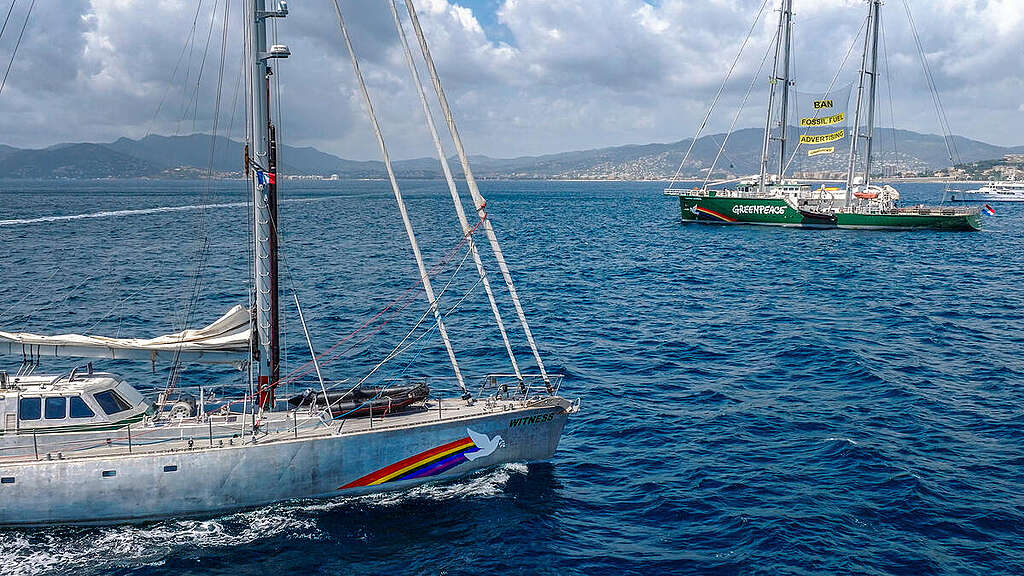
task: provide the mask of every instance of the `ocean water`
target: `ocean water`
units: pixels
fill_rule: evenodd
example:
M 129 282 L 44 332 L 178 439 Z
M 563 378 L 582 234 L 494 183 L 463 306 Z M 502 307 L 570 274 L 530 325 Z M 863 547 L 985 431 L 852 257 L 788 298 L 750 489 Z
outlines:
M 165 574 L 609 574 L 1024 574 L 1024 207 L 998 205 L 980 233 L 818 231 L 681 224 L 676 200 L 662 196 L 660 183 L 483 182 L 482 189 L 549 368 L 565 374 L 563 395 L 582 398 L 582 411 L 570 420 L 556 456 L 548 463 L 507 466 L 400 494 L 289 503 L 221 516 L 112 527 L 0 531 L 0 573 Z M 0 182 L 0 325 L 7 329 L 143 335 L 207 322 L 246 297 L 248 260 L 245 195 L 240 183 L 134 182 Z M 281 211 L 286 299 L 298 294 L 318 350 L 337 342 L 414 283 L 417 275 L 390 192 L 383 182 L 285 182 Z M 509 370 L 474 273 L 457 252 L 434 283 L 445 284 L 454 346 L 469 374 Z M 459 237 L 442 182 L 414 181 L 402 183 L 428 261 L 450 257 Z M 325 369 L 330 379 L 360 377 L 413 328 L 425 305 L 421 300 Z M 435 334 L 429 333 L 380 376 L 446 376 L 451 372 Z M 290 305 L 286 316 L 286 371 L 304 362 L 308 353 Z M 124 362 L 104 365 L 144 387 L 161 387 L 167 373 Z M 182 382 L 239 386 L 241 377 L 227 368 L 187 371 Z M 908 201 L 938 201 L 941 185 L 904 185 Z M 200 291 L 190 306 L 192 279 L 198 272 Z M 529 355 L 517 330 L 517 351 L 524 363 Z M 46 362 L 40 370 L 64 370 L 68 365 Z M 20 358 L 7 358 L 6 369 L 14 371 Z

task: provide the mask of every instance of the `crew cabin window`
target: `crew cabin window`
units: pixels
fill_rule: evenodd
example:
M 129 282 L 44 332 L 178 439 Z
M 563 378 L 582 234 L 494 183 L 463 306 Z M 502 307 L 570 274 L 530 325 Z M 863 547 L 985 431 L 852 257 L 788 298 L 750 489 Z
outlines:
M 19 418 L 22 420 L 38 420 L 41 416 L 41 398 L 21 398 L 19 402 Z
M 46 419 L 62 419 L 66 418 L 67 412 L 67 400 L 63 397 L 46 397 L 44 403 L 44 414 Z
M 93 395 L 95 399 L 102 409 L 107 415 L 111 415 L 131 409 L 131 405 L 129 404 L 112 390 L 107 390 Z
M 70 418 L 91 418 L 95 415 L 91 408 L 86 404 L 82 398 L 77 396 L 70 398 Z

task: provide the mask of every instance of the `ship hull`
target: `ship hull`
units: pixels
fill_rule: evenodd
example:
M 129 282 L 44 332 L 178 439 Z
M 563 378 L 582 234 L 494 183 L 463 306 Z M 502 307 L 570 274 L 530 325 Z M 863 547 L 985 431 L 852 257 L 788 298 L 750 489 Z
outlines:
M 893 230 L 927 229 L 934 230 L 967 231 L 980 230 L 980 218 L 977 213 L 965 214 L 945 214 L 904 212 L 896 213 L 860 213 L 838 212 L 831 217 L 796 210 L 782 199 L 699 196 L 682 195 L 679 200 L 683 222 L 693 222 L 719 224 L 745 224 L 824 229 L 835 228 Z
M 0 495 L 5 503 L 0 509 L 0 525 L 111 524 L 187 516 L 199 516 L 261 506 L 290 499 L 325 498 L 405 489 L 414 485 L 461 476 L 480 469 L 506 463 L 546 460 L 553 455 L 572 406 L 568 401 L 556 397 L 534 406 L 489 411 L 462 418 L 444 419 L 407 426 L 387 426 L 387 421 L 377 423 L 380 429 L 261 443 L 136 454 L 0 464 Z

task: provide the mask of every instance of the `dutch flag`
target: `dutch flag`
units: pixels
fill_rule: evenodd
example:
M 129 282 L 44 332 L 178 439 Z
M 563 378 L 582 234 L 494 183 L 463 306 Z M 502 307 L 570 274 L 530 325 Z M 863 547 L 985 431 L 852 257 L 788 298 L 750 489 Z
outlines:
M 993 216 L 996 214 L 994 210 L 990 205 L 986 204 L 985 204 L 983 208 L 983 209 L 988 215 Z

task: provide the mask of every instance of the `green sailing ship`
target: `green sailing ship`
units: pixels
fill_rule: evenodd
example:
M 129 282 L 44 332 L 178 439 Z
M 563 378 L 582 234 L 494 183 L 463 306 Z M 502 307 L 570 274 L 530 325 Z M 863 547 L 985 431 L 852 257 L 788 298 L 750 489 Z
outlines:
M 741 180 L 731 189 L 710 188 L 707 179 L 702 187 L 690 189 L 667 188 L 665 194 L 679 197 L 683 222 L 768 225 L 793 227 L 910 230 L 979 230 L 981 226 L 979 208 L 952 206 L 902 206 L 899 191 L 889 185 L 871 183 L 871 176 L 878 51 L 880 0 L 870 0 L 869 10 L 850 146 L 846 187 L 818 186 L 785 178 L 787 145 L 786 131 L 791 81 L 789 69 L 792 22 L 792 0 L 782 0 L 777 35 L 774 45 L 775 57 L 762 150 L 760 174 Z M 827 91 L 825 96 L 814 101 L 815 117 L 801 119 L 801 128 L 826 128 L 826 133 L 817 135 L 801 134 L 800 145 L 826 145 L 809 151 L 807 155 L 832 154 L 836 149 L 831 144 L 846 137 L 845 129 L 834 129 L 845 120 L 845 114 L 832 111 L 833 102 Z M 778 166 L 774 173 L 768 173 L 769 157 L 773 142 L 777 142 Z M 862 113 L 866 114 L 864 129 L 860 126 Z M 863 153 L 858 149 L 864 141 Z

